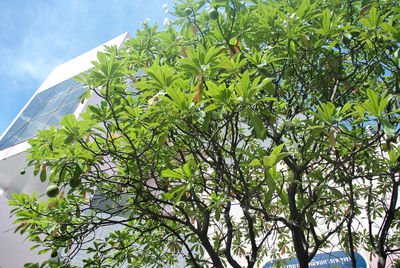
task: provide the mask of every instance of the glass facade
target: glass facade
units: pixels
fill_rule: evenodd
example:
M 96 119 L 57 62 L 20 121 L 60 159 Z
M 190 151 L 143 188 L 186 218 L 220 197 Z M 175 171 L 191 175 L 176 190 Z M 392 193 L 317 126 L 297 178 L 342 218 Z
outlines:
M 0 150 L 4 149 L 29 139 L 35 136 L 38 129 L 42 130 L 48 128 L 52 125 L 57 125 L 63 116 L 73 113 L 76 109 L 79 103 L 78 98 L 88 89 L 80 83 L 71 78 L 37 94 L 3 137 L 0 141 Z

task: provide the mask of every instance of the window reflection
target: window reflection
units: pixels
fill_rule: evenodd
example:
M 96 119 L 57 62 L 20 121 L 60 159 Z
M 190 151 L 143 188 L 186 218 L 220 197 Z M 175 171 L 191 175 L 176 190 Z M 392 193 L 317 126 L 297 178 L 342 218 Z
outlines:
M 11 130 L 8 131 L 0 142 L 0 148 L 6 148 L 14 144 L 15 144 L 16 138 L 19 132 L 21 132 L 26 126 L 26 124 L 18 126 L 16 126 L 9 129 Z
M 49 114 L 31 121 L 17 139 L 21 141 L 26 140 L 36 135 L 38 129 L 43 130 L 41 129 L 45 129 L 46 126 L 52 115 L 53 114 Z
M 54 112 L 56 113 L 52 114 L 52 118 L 50 120 L 47 125 L 47 129 L 48 128 L 52 125 L 56 125 L 56 127 L 62 118 L 64 116 L 68 114 L 72 114 L 75 110 L 77 106 L 80 103 L 76 103 L 71 104 L 60 109 Z
M 80 83 L 75 81 L 71 78 L 37 94 L 32 100 L 20 116 L 0 141 L 0 150 L 1 150 L 36 136 L 38 128 L 39 130 L 46 129 L 53 125 L 57 125 L 63 116 L 73 113 L 76 109 L 79 103 L 78 98 L 85 92 L 86 88 Z

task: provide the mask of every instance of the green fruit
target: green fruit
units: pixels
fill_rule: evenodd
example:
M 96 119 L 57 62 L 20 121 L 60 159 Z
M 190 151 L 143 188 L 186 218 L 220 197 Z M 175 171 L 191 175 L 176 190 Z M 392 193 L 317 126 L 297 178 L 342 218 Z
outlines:
M 187 16 L 188 16 L 192 14 L 192 9 L 190 8 L 186 8 L 184 11 Z
M 56 197 L 58 195 L 59 191 L 59 187 L 56 185 L 51 185 L 47 188 L 46 192 L 47 196 L 53 198 L 51 197 Z
M 81 180 L 79 179 L 74 179 L 74 178 L 70 180 L 69 184 L 71 188 L 75 188 L 79 186 L 81 184 Z
M 25 175 L 26 171 L 24 167 L 23 169 L 20 170 L 20 173 L 21 175 Z
M 218 18 L 219 14 L 216 8 L 212 8 L 208 10 L 208 16 L 211 18 L 209 19 L 216 20 Z
M 268 122 L 272 124 L 275 124 L 277 120 L 276 119 L 276 118 L 272 116 L 268 116 L 267 119 Z
M 285 75 L 288 77 L 290 77 L 294 75 L 294 68 L 290 66 L 286 68 L 285 71 Z
M 58 255 L 58 251 L 55 249 L 53 249 L 51 253 L 51 258 L 56 258 Z

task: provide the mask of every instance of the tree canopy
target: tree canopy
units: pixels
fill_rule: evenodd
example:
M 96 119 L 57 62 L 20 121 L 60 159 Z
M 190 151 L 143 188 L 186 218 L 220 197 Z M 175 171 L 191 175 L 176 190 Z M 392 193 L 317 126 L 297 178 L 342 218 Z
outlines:
M 122 48 L 110 47 L 98 54 L 98 60 L 89 72 L 76 78 L 90 88 L 81 99 L 98 98 L 98 104 L 89 106 L 79 119 L 70 114 L 61 120 L 60 127 L 42 131 L 30 142 L 29 163 L 41 180 L 53 185 L 48 198 L 35 195 L 14 195 L 13 205 L 19 232 L 57 257 L 44 265 L 62 261 L 66 266 L 78 252 L 87 252 L 84 262 L 89 267 L 116 267 L 124 264 L 131 267 L 172 265 L 177 262 L 194 267 L 261 267 L 267 260 L 297 257 L 301 267 L 306 267 L 316 253 L 334 248 L 344 249 L 354 261 L 354 251 L 364 249 L 379 258 L 379 267 L 384 267 L 389 255 L 400 252 L 399 172 L 400 168 L 399 126 L 400 68 L 399 62 L 400 20 L 398 1 L 287 0 L 179 0 L 170 12 L 176 18 L 163 29 L 145 24 Z M 110 225 L 117 228 L 103 237 L 95 237 L 96 232 Z

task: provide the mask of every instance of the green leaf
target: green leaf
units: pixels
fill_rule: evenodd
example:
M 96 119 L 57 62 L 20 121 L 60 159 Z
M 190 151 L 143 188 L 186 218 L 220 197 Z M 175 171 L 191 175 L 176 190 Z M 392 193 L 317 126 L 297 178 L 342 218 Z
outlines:
M 285 157 L 290 155 L 290 153 L 288 152 L 281 152 L 283 153 L 272 154 L 269 156 L 264 156 L 263 159 L 263 164 L 265 168 L 269 168 L 273 167 L 279 162 L 285 158 Z
M 29 249 L 32 250 L 33 250 L 41 245 L 38 244 L 33 246 Z
M 202 123 L 201 130 L 204 132 L 208 131 L 211 119 L 211 113 L 210 113 L 206 111 L 205 111 L 206 113 L 203 124 Z M 207 108 L 204 110 L 207 110 L 208 106 Z
M 379 118 L 380 117 L 379 110 L 379 98 L 377 94 L 373 91 L 369 89 L 367 89 L 367 93 L 369 101 L 364 102 L 363 107 L 373 115 Z
M 325 34 L 329 34 L 331 22 L 331 11 L 327 9 L 325 9 L 322 15 L 322 27 Z
M 167 200 L 172 200 L 175 196 L 174 204 L 175 202 L 175 204 L 179 202 L 184 192 L 185 194 L 186 190 L 186 184 L 182 184 L 174 187 L 172 189 L 166 193 L 164 195 Z
M 397 163 L 397 160 L 400 156 L 400 154 L 395 151 L 396 150 L 393 150 L 389 151 L 389 158 L 392 163 Z
M 241 80 L 242 90 L 242 94 L 241 96 L 245 98 L 248 98 L 249 94 L 250 82 L 249 72 L 247 71 L 246 71 L 242 74 Z
M 162 177 L 167 177 L 180 179 L 184 179 L 186 177 L 180 172 L 179 172 L 169 169 L 165 169 L 167 170 L 163 170 L 161 174 Z
M 269 200 L 272 196 L 275 191 L 276 191 L 277 187 L 277 182 L 274 176 L 273 175 L 273 171 L 272 169 L 268 169 L 266 170 L 265 171 L 266 183 L 268 187 L 267 200 Z
M 381 121 L 383 128 L 384 133 L 390 137 L 396 137 L 396 130 L 394 126 L 390 123 L 388 119 L 385 118 L 381 118 Z
M 329 188 L 335 196 L 335 197 L 339 199 L 343 197 L 343 194 L 337 189 L 333 187 L 329 187 Z
M 336 144 L 336 140 L 333 129 L 331 132 L 330 130 L 328 137 L 330 147 L 331 146 L 335 146 Z
M 60 180 L 61 182 L 65 180 L 64 179 L 66 174 L 67 169 L 66 166 L 63 166 L 60 172 L 59 178 L 59 182 Z
M 251 125 L 254 129 L 256 134 L 256 137 L 259 139 L 263 139 L 265 135 L 265 128 L 263 122 L 260 117 L 251 111 L 250 110 L 248 114 L 249 116 L 251 121 Z
M 221 213 L 221 209 L 220 209 L 217 207 L 215 211 L 215 218 L 218 222 L 220 219 Z
M 271 155 L 263 157 L 263 164 L 266 169 L 273 167 L 280 161 L 282 160 L 287 156 L 291 154 L 288 152 L 281 152 L 285 144 L 281 144 L 277 146 L 276 146 L 271 153 Z
M 271 154 L 274 155 L 278 155 L 282 150 L 285 144 L 283 144 L 285 143 L 281 144 L 275 147 L 273 150 Z
M 265 168 L 270 168 L 274 166 L 278 161 L 276 160 L 278 159 L 277 155 L 271 155 L 269 156 L 264 156 L 263 159 L 263 164 Z
M 306 215 L 307 219 L 308 223 L 309 223 L 313 226 L 317 226 L 317 223 L 312 215 L 308 214 Z
M 61 119 L 60 124 L 61 125 L 65 126 L 66 128 L 71 129 L 78 127 L 78 124 L 76 118 L 74 114 L 68 114 Z
M 250 164 L 250 166 L 254 167 L 258 167 L 262 165 L 261 164 L 259 160 L 258 159 L 254 159 Z
M 183 166 L 183 170 L 184 172 L 187 177 L 191 177 L 192 176 L 192 172 L 190 166 L 190 162 L 186 162 Z
M 73 173 L 73 178 L 71 179 L 75 180 L 79 179 L 80 175 L 82 174 L 82 170 L 79 164 L 77 164 L 75 168 L 74 175 Z
M 41 250 L 38 252 L 38 256 L 39 255 L 49 252 L 51 250 L 48 248 Z
M 281 200 L 283 205 L 288 205 L 288 196 L 284 190 L 283 189 L 280 193 Z
M 45 168 L 41 170 L 40 173 L 40 178 L 41 182 L 47 181 L 46 180 L 47 176 L 46 169 Z
M 165 100 L 166 100 L 176 107 L 177 109 L 181 111 L 185 111 L 189 109 L 194 96 L 197 93 L 187 94 L 178 87 L 170 87 L 166 89 L 166 91 L 168 95 L 171 99 L 165 96 L 160 96 Z
M 393 60 L 396 65 L 396 66 L 400 67 L 400 47 L 396 49 L 393 54 Z
M 215 104 L 211 104 L 207 106 L 204 110 L 204 112 L 208 113 L 209 112 L 220 107 L 220 105 Z

